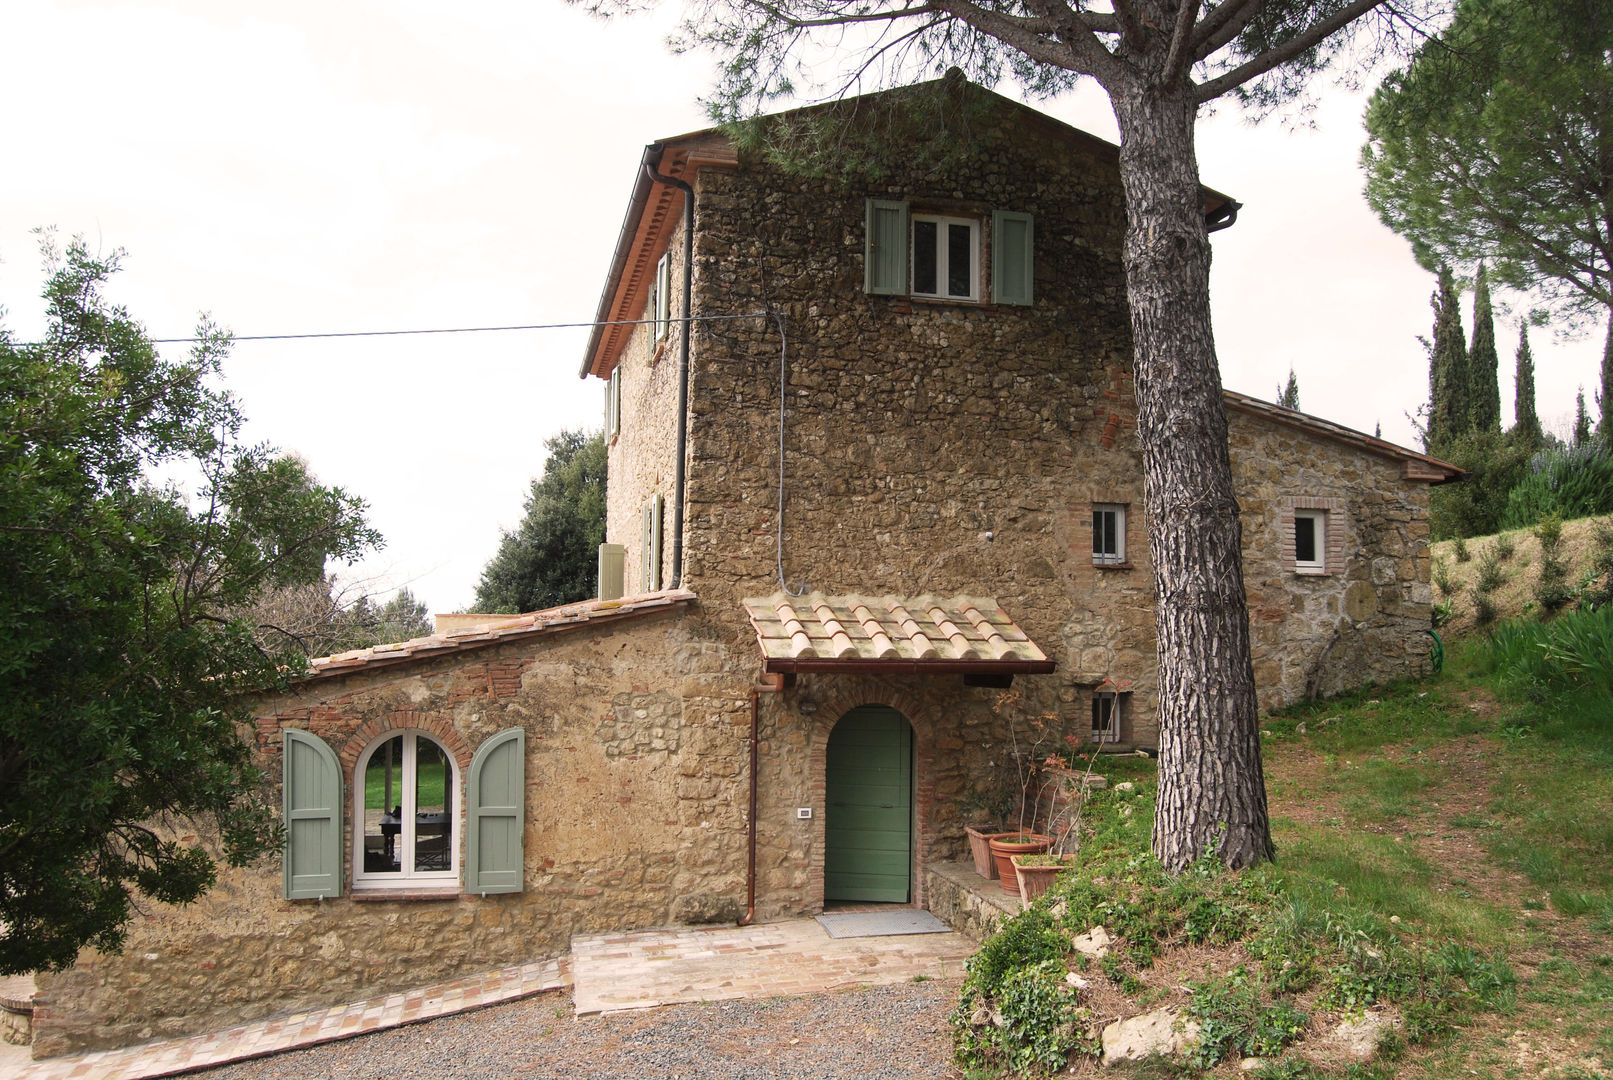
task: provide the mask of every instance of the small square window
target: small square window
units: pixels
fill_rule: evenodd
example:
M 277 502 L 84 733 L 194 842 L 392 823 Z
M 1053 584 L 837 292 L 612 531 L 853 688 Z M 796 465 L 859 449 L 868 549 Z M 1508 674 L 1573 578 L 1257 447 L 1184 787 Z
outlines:
M 1126 506 L 1118 504 L 1094 504 L 1092 518 L 1092 542 L 1093 562 L 1098 565 L 1118 565 L 1126 562 Z
M 1327 535 L 1327 511 L 1299 509 L 1294 511 L 1294 558 L 1296 571 L 1322 572 L 1325 568 L 1325 551 Z
M 1097 691 L 1093 693 L 1092 706 L 1091 740 L 1095 742 L 1119 742 L 1125 703 L 1131 694 L 1125 692 L 1105 691 Z
M 912 295 L 957 300 L 976 300 L 979 296 L 979 278 L 980 222 L 976 219 L 922 215 L 912 215 Z

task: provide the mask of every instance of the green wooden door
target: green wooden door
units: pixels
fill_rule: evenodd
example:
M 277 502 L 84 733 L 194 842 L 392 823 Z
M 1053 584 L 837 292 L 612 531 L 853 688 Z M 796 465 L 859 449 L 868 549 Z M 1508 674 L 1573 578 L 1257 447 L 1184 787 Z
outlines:
M 825 900 L 909 902 L 910 894 L 912 805 L 911 728 L 903 714 L 884 706 L 866 706 L 851 710 L 838 722 L 829 739 L 826 764 L 827 790 Z

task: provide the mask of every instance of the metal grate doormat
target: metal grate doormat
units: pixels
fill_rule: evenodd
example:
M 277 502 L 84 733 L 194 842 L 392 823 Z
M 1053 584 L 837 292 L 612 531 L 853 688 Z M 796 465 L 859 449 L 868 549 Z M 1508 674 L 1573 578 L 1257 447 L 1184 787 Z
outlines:
M 817 915 L 816 920 L 832 938 L 878 937 L 917 934 L 946 933 L 950 928 L 928 911 L 907 908 L 888 911 Z

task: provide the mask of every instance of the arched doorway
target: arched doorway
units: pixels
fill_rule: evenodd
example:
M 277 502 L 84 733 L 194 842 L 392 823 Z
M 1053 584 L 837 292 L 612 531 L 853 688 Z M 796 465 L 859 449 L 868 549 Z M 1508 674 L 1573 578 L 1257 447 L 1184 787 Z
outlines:
M 889 706 L 862 706 L 845 713 L 831 732 L 826 749 L 825 900 L 909 902 L 912 892 L 913 772 L 912 729 L 906 717 Z

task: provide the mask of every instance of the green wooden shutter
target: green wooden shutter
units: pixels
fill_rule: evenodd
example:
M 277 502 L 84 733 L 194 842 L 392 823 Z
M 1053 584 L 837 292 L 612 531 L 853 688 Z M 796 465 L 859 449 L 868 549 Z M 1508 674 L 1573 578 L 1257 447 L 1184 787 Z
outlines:
M 342 776 L 337 758 L 323 740 L 299 730 L 286 728 L 283 733 L 283 795 L 286 844 L 283 860 L 285 898 L 296 899 L 340 896 L 342 887 Z
M 866 203 L 865 267 L 865 291 L 872 294 L 885 295 L 905 295 L 908 290 L 907 278 L 908 260 L 908 209 L 906 201 L 870 199 Z
M 1033 220 L 1030 214 L 999 210 L 993 212 L 993 298 L 998 304 L 1031 305 L 1033 301 L 1033 277 L 1034 259 Z
M 467 790 L 468 824 L 465 892 L 481 894 L 521 892 L 523 885 L 524 849 L 524 729 L 516 728 L 486 739 L 473 756 Z

